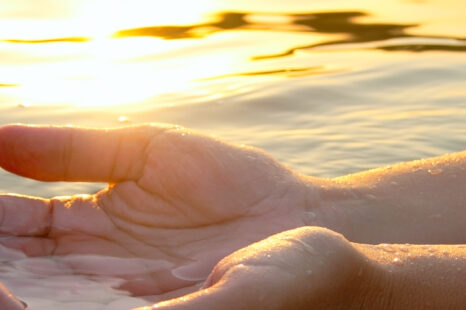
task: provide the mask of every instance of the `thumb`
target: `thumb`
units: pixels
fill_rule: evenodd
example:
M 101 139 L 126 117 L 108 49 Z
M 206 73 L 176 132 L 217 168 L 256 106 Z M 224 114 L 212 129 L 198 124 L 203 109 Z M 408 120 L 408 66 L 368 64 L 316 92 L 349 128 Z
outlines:
M 5 310 L 23 310 L 27 308 L 26 304 L 22 302 L 18 299 L 4 286 L 0 283 L 0 309 Z

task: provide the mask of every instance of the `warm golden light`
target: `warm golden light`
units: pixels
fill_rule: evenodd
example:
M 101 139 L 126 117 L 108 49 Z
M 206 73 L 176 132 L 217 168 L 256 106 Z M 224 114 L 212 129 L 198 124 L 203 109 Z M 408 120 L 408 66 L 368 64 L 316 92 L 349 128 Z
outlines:
M 53 105 L 100 106 L 129 104 L 152 97 L 160 93 L 180 90 L 190 81 L 227 71 L 230 62 L 218 56 L 207 56 L 201 53 L 185 59 L 184 54 L 187 48 L 194 46 L 199 43 L 188 40 L 165 41 L 159 38 L 135 38 L 115 39 L 110 37 L 119 29 L 152 25 L 201 23 L 205 15 L 210 9 L 211 0 L 197 1 L 177 1 L 163 2 L 146 0 L 126 1 L 100 0 L 96 1 L 70 1 L 72 8 L 69 15 L 56 19 L 44 19 L 40 18 L 29 20 L 12 19 L 0 21 L 0 38 L 18 45 L 10 46 L 12 59 L 22 55 L 34 63 L 27 65 L 27 71 L 17 67 L 5 75 L 20 85 L 7 91 L 17 97 L 24 104 L 31 105 L 40 104 Z M 177 53 L 183 56 L 178 59 L 166 59 Z M 42 62 L 46 58 L 51 62 Z M 28 54 L 35 54 L 30 59 Z
M 17 85 L 13 87 L 2 87 L 2 92 L 16 98 L 22 105 L 69 105 L 81 107 L 96 107 L 122 105 L 149 101 L 154 104 L 162 104 L 156 97 L 161 94 L 182 92 L 190 88 L 193 82 L 240 76 L 279 76 L 294 77 L 305 75 L 348 71 L 335 56 L 328 62 L 329 53 L 345 50 L 361 51 L 367 49 L 396 50 L 400 47 L 409 50 L 421 48 L 459 50 L 466 49 L 464 42 L 450 37 L 414 38 L 413 34 L 428 30 L 438 35 L 451 24 L 442 17 L 444 5 L 438 4 L 441 15 L 428 10 L 419 11 L 415 18 L 410 13 L 415 4 L 408 2 L 395 6 L 385 1 L 376 3 L 366 0 L 356 0 L 358 7 L 364 7 L 365 11 L 353 11 L 354 3 L 341 3 L 336 11 L 334 3 L 322 2 L 313 4 L 314 12 L 308 12 L 305 2 L 294 5 L 294 12 L 287 12 L 287 7 L 280 1 L 253 1 L 201 0 L 197 1 L 177 0 L 163 2 L 151 0 L 68 0 L 63 2 L 50 2 L 44 11 L 39 2 L 19 3 L 15 5 L 9 1 L 0 3 L 0 43 L 2 60 L 9 65 L 2 67 L 3 85 Z M 221 98 L 223 90 L 213 87 L 211 83 L 202 90 L 208 98 Z M 428 20 L 418 27 L 414 18 Z M 351 54 L 346 52 L 339 56 L 343 59 Z M 365 58 L 362 63 L 369 63 L 372 59 Z M 455 19 L 455 26 L 463 24 Z M 313 52 L 312 57 L 308 57 L 309 50 Z M 376 59 L 372 53 L 369 57 Z
M 100 106 L 129 104 L 142 101 L 161 93 L 180 91 L 192 81 L 224 73 L 231 70 L 229 58 L 221 54 L 215 56 L 201 54 L 169 60 L 164 60 L 163 53 L 173 54 L 182 53 L 192 47 L 192 42 L 184 41 L 165 41 L 160 39 L 132 38 L 117 40 L 104 38 L 86 43 L 81 48 L 85 53 L 83 58 L 70 59 L 64 63 L 50 64 L 35 64 L 35 70 L 30 70 L 28 75 L 17 75 L 18 86 L 7 91 L 17 96 L 21 102 L 30 105 L 69 105 L 95 107 Z M 154 62 L 138 61 L 145 57 L 155 57 Z M 131 45 L 132 49 L 128 50 L 123 47 Z M 52 44 L 49 49 L 54 50 Z M 156 55 L 161 55 L 159 60 Z
M 8 17 L 0 19 L 0 39 L 12 39 L 35 40 L 65 37 L 80 37 L 97 38 L 109 36 L 114 32 L 121 29 L 145 26 L 162 25 L 177 25 L 199 23 L 204 19 L 206 14 L 212 11 L 213 0 L 188 1 L 184 0 L 161 1 L 143 0 L 69 0 L 59 4 L 53 5 L 39 1 L 28 2 L 23 8 L 20 4 L 15 4 L 11 2 L 0 3 L 0 11 Z

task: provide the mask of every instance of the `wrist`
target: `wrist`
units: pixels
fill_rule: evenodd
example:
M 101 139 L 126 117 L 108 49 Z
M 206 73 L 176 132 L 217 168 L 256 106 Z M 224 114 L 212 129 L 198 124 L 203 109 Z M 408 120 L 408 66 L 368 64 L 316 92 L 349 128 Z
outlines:
M 380 309 L 372 306 L 377 304 L 379 296 L 383 295 L 387 280 L 383 269 L 365 255 L 352 243 L 345 239 L 342 235 L 329 230 L 315 227 L 305 227 L 300 239 L 304 244 L 310 244 L 314 252 L 302 261 L 300 274 L 304 275 L 306 270 L 310 270 L 307 263 L 312 262 L 313 268 L 318 265 L 320 269 L 326 271 L 322 275 L 313 271 L 311 275 L 303 277 L 299 285 L 303 296 L 309 296 L 303 306 L 294 305 L 294 309 L 308 309 L 310 304 L 317 309 L 323 308 L 334 309 Z M 319 283 L 319 287 L 316 291 L 316 283 Z
M 381 310 L 390 309 L 390 304 L 392 301 L 392 296 L 391 296 L 393 280 L 390 270 L 386 268 L 386 265 L 374 258 L 374 254 L 370 251 L 367 250 L 373 246 L 364 244 L 352 243 L 353 247 L 360 253 L 360 268 L 352 280 L 353 285 L 352 292 L 353 297 L 349 305 L 348 309 L 368 310 L 377 309 Z
M 326 179 L 304 176 L 302 178 L 306 192 L 305 207 L 302 217 L 306 226 L 315 226 L 324 227 L 343 235 L 350 241 L 354 242 L 371 243 L 369 239 L 375 234 L 367 231 L 366 225 L 362 225 L 364 221 L 365 210 L 368 204 L 365 195 L 360 189 L 356 189 L 348 186 L 344 186 L 330 179 Z

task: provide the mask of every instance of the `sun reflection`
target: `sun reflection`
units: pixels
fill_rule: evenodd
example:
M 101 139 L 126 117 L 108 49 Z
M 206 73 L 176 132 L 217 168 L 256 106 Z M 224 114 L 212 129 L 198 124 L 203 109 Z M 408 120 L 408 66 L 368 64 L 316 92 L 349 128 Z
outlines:
M 0 39 L 40 40 L 63 37 L 75 37 L 100 38 L 108 36 L 119 29 L 147 26 L 173 24 L 179 25 L 197 23 L 203 21 L 206 17 L 207 13 L 211 11 L 214 4 L 214 0 L 199 0 L 195 1 L 177 0 L 166 1 L 140 0 L 68 0 L 58 5 L 52 5 L 48 1 L 44 4 L 40 1 L 30 1 L 25 6 L 20 3 L 16 4 L 11 0 L 0 4 Z
M 142 38 L 130 38 L 122 40 L 103 39 L 87 43 L 86 56 L 53 64 L 37 64 L 28 68 L 35 68 L 19 76 L 19 85 L 9 88 L 8 92 L 14 95 L 22 102 L 26 102 L 30 105 L 70 105 L 84 107 L 98 107 L 130 104 L 147 100 L 163 93 L 181 91 L 189 86 L 192 81 L 229 72 L 234 65 L 234 59 L 229 60 L 221 52 L 217 55 L 201 54 L 190 57 L 176 58 L 170 60 L 156 59 L 150 62 L 144 61 L 138 62 L 133 59 L 144 55 L 141 51 L 148 50 L 147 54 L 152 55 L 190 47 L 186 43 L 177 42 L 173 45 L 161 40 L 149 40 Z M 124 49 L 127 40 L 134 49 Z
M 93 0 L 89 0 L 84 2 L 77 12 L 77 20 L 81 22 L 93 37 L 102 37 L 110 35 L 116 30 L 123 28 L 139 27 L 149 25 L 159 25 L 174 24 L 179 25 L 197 23 L 201 22 L 205 18 L 205 14 L 211 10 L 213 1 L 209 0 L 194 1 L 174 0 L 161 2 L 161 1 L 146 0 L 128 1 L 103 0 L 97 1 Z
M 214 2 L 210 0 L 195 1 L 175 0 L 164 2 L 148 0 L 125 1 L 103 0 L 68 0 L 66 5 L 49 8 L 55 12 L 32 9 L 38 3 L 32 3 L 27 16 L 14 16 L 14 5 L 6 3 L 0 4 L 0 9 L 7 9 L 2 13 L 16 18 L 0 19 L 0 40 L 6 43 L 14 43 L 5 58 L 18 62 L 18 66 L 6 68 L 7 82 L 13 81 L 18 87 L 10 88 L 5 92 L 15 96 L 22 104 L 33 105 L 68 105 L 92 107 L 129 104 L 149 99 L 162 93 L 178 91 L 186 87 L 191 81 L 228 71 L 232 61 L 215 55 L 198 54 L 188 58 L 182 51 L 183 57 L 165 57 L 179 50 L 184 50 L 197 43 L 187 40 L 178 40 L 169 42 L 159 38 L 128 38 L 116 40 L 110 37 L 117 30 L 151 25 L 182 25 L 203 23 Z M 153 58 L 149 61 L 138 61 L 144 57 Z
M 275 76 L 296 77 L 313 74 L 324 74 L 346 71 L 334 63 L 319 59 L 331 50 L 349 55 L 349 50 L 377 49 L 385 51 L 427 51 L 431 50 L 466 51 L 464 40 L 447 37 L 416 37 L 411 33 L 419 28 L 417 24 L 400 22 L 404 17 L 395 17 L 395 13 L 389 12 L 387 17 L 381 13 L 383 5 L 370 5 L 368 0 L 358 0 L 360 5 L 366 4 L 364 11 L 344 10 L 343 6 L 339 10 L 307 11 L 301 11 L 288 12 L 281 2 L 270 2 L 271 7 L 251 3 L 250 12 L 234 6 L 240 2 L 221 0 L 175 0 L 163 2 L 151 0 L 62 0 L 67 3 L 41 10 L 38 2 L 31 2 L 27 16 L 15 16 L 4 2 L 0 2 L 0 17 L 8 16 L 0 21 L 0 43 L 2 74 L 6 79 L 1 81 L 2 93 L 7 93 L 30 105 L 72 105 L 82 107 L 101 107 L 146 102 L 158 104 L 159 94 L 186 91 L 194 82 L 242 76 Z M 222 96 L 220 91 L 209 89 L 211 99 Z M 423 16 L 431 16 L 424 11 Z

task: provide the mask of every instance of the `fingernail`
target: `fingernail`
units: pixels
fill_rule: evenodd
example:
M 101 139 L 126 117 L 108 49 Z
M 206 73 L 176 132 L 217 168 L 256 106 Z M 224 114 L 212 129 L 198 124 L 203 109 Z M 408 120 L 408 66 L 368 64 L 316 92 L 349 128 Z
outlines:
M 209 265 L 205 266 L 202 263 L 196 262 L 190 264 L 181 266 L 176 268 L 172 270 L 172 275 L 179 279 L 183 280 L 196 282 L 204 280 L 210 273 L 212 266 Z
M 27 309 L 28 308 L 28 304 L 25 302 L 19 299 L 18 300 L 24 307 L 24 309 Z

